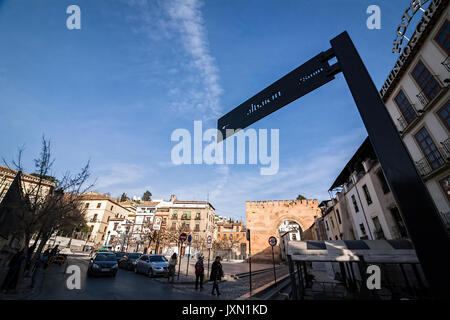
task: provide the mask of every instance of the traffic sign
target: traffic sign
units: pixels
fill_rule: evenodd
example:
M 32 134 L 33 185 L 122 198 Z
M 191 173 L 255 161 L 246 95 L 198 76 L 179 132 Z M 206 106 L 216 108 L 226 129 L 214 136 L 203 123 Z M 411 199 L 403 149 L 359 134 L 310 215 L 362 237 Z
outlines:
M 187 237 L 186 233 L 182 233 L 181 235 L 180 233 L 179 239 L 182 243 L 183 242 L 187 239 Z
M 207 238 L 207 244 L 212 244 L 212 237 L 209 235 Z
M 211 249 L 212 247 L 212 243 L 207 243 L 206 246 L 207 249 Z
M 190 243 L 191 243 L 192 237 L 190 234 L 187 239 L 187 242 Z
M 270 236 L 272 237 L 269 237 L 268 241 L 269 243 L 272 247 L 276 245 L 277 244 L 277 240 L 274 236 Z
M 162 218 L 160 217 L 155 217 L 152 229 L 155 230 L 160 230 L 161 226 Z

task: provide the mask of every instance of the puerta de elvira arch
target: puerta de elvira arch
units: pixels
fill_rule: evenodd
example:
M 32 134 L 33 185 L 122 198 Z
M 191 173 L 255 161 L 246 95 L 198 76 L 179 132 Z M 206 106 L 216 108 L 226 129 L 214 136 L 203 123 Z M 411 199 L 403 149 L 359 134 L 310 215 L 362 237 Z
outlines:
M 343 32 L 330 41 L 331 48 L 319 54 L 272 84 L 225 115 L 218 120 L 218 130 L 223 134 L 218 136 L 218 142 L 234 134 L 237 130 L 245 128 L 266 116 L 334 79 L 335 75 L 342 71 L 364 124 L 389 186 L 397 203 L 408 232 L 434 297 L 447 297 L 450 289 L 450 240 L 439 217 L 439 213 L 412 160 L 367 70 L 347 32 Z M 334 58 L 338 61 L 330 66 L 329 61 Z

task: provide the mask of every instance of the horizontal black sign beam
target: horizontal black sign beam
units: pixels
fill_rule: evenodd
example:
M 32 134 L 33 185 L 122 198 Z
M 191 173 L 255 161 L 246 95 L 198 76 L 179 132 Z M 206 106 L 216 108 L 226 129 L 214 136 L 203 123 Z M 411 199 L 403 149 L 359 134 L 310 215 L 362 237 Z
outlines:
M 334 79 L 335 72 L 331 71 L 328 61 L 332 56 L 332 52 L 328 51 L 319 54 L 272 84 L 222 117 L 218 121 L 218 129 L 223 135 L 218 137 L 218 142 L 234 134 L 226 131 L 228 129 L 236 130 L 243 129 L 279 109 Z M 338 66 L 334 65 L 334 69 Z

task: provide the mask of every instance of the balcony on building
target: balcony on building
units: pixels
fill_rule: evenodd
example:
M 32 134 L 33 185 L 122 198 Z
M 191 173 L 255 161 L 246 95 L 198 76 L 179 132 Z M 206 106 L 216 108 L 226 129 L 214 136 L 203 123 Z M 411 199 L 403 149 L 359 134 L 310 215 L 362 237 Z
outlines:
M 441 219 L 446 229 L 450 231 L 450 212 L 440 212 Z
M 447 56 L 441 63 L 446 69 L 446 70 L 450 72 L 450 56 Z
M 181 218 L 181 220 L 191 220 L 191 217 L 187 215 L 183 214 Z
M 197 227 L 197 225 L 194 229 L 194 231 L 199 232 L 200 231 L 200 227 Z
M 437 172 L 442 168 L 450 163 L 450 138 L 449 138 L 439 144 L 442 146 L 437 147 L 437 152 L 438 151 L 441 157 L 438 161 L 431 163 L 428 157 L 425 157 L 416 162 L 416 166 L 419 172 L 423 177 L 427 177 Z
M 423 108 L 426 108 L 430 106 L 431 102 L 436 101 L 439 96 L 445 91 L 446 86 L 442 81 L 439 76 L 440 75 L 433 74 L 431 79 L 429 80 L 425 86 L 425 89 L 422 90 L 416 95 Z M 437 83 L 437 85 L 433 86 L 429 86 L 427 85 L 431 83 L 434 79 Z
M 413 109 L 413 116 L 408 118 L 402 115 L 396 120 L 399 122 L 400 131 L 401 133 L 405 131 L 409 126 L 415 122 L 415 120 L 419 118 L 419 116 L 424 112 L 421 110 L 417 110 L 416 106 L 415 104 L 411 104 L 411 105 Z

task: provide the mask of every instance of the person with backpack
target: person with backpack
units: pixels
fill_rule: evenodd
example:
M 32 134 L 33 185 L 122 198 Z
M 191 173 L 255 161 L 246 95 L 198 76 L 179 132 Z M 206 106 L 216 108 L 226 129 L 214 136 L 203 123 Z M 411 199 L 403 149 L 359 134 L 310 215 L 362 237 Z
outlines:
M 195 287 L 196 291 L 198 288 L 198 284 L 200 280 L 200 289 L 203 289 L 204 271 L 203 256 L 199 256 L 198 260 L 195 265 L 195 277 L 196 275 Z

